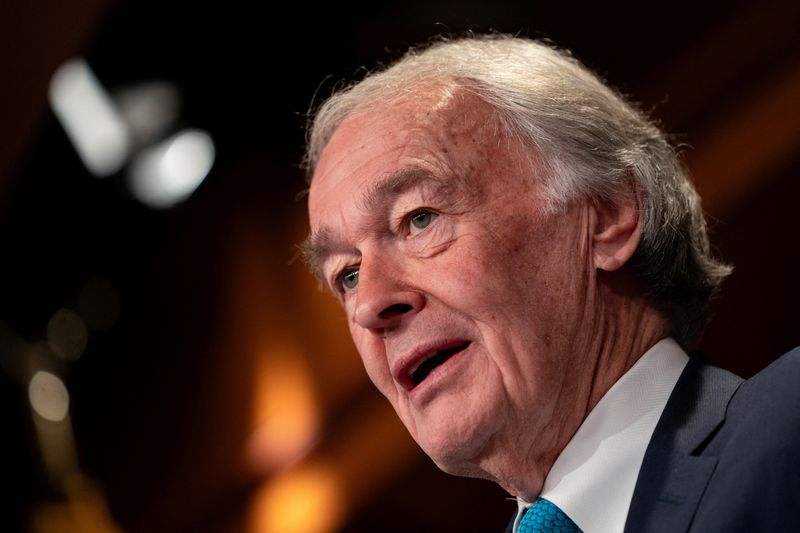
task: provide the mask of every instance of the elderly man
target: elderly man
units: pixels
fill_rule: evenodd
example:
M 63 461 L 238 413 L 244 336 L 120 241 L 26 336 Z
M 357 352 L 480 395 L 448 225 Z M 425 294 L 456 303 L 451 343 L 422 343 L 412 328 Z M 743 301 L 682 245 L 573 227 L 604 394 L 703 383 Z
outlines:
M 507 531 L 540 531 L 536 522 L 589 532 L 800 530 L 800 475 L 796 466 L 800 457 L 800 351 L 793 352 L 747 383 L 684 353 L 704 328 L 706 303 L 730 269 L 711 256 L 699 198 L 660 130 L 568 55 L 536 42 L 501 35 L 442 42 L 411 52 L 393 66 L 335 94 L 315 113 L 308 150 L 311 234 L 305 246 L 307 261 L 341 301 L 353 338 L 371 380 L 389 400 L 417 443 L 447 473 L 491 479 L 519 500 L 519 511 Z

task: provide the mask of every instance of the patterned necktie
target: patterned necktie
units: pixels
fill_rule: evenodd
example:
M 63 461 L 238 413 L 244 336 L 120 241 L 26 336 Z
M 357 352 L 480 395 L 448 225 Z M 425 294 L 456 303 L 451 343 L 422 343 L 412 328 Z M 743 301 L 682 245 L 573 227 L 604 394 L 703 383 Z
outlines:
M 553 503 L 545 499 L 541 499 L 526 511 L 518 527 L 518 533 L 580 533 L 580 528 L 565 514 Z

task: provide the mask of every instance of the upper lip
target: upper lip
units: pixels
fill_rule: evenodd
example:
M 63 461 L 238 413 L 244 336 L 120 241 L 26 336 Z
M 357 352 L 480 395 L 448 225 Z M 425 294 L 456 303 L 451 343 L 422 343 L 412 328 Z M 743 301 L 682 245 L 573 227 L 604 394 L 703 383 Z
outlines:
M 471 341 L 463 338 L 455 338 L 453 339 L 445 339 L 433 341 L 419 345 L 408 353 L 398 358 L 392 366 L 392 372 L 394 379 L 409 391 L 417 385 L 412 378 L 413 373 L 427 360 L 440 352 L 462 346 L 465 348 Z

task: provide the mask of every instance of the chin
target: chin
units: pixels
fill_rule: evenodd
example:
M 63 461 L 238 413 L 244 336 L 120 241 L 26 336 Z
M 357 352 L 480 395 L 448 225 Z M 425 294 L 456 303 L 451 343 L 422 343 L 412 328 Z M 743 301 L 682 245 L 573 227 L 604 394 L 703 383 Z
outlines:
M 430 439 L 417 439 L 418 443 L 423 450 L 441 470 L 448 474 L 465 477 L 488 478 L 487 474 L 478 466 L 476 458 L 481 456 L 481 452 L 484 446 L 484 440 L 474 435 L 470 438 L 463 434 L 452 432 L 440 438 Z M 457 435 L 462 438 L 452 438 Z
M 433 461 L 439 469 L 446 473 L 454 476 L 494 480 L 492 476 L 488 475 L 484 470 L 480 468 L 472 462 L 441 462 L 434 459 Z

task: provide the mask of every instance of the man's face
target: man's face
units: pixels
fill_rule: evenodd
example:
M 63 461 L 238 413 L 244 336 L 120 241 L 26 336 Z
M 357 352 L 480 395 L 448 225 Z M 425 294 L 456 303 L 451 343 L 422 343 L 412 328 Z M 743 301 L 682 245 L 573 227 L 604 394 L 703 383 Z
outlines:
M 390 106 L 350 117 L 340 126 L 323 152 L 311 185 L 309 205 L 313 249 L 323 278 L 343 303 L 352 337 L 372 381 L 391 403 L 417 442 L 446 472 L 507 480 L 512 462 L 550 464 L 584 417 L 593 364 L 585 360 L 585 334 L 593 326 L 587 316 L 590 262 L 586 245 L 587 209 L 579 202 L 552 216 L 541 213 L 544 202 L 529 150 L 503 134 L 487 104 L 461 90 L 440 86 Z

